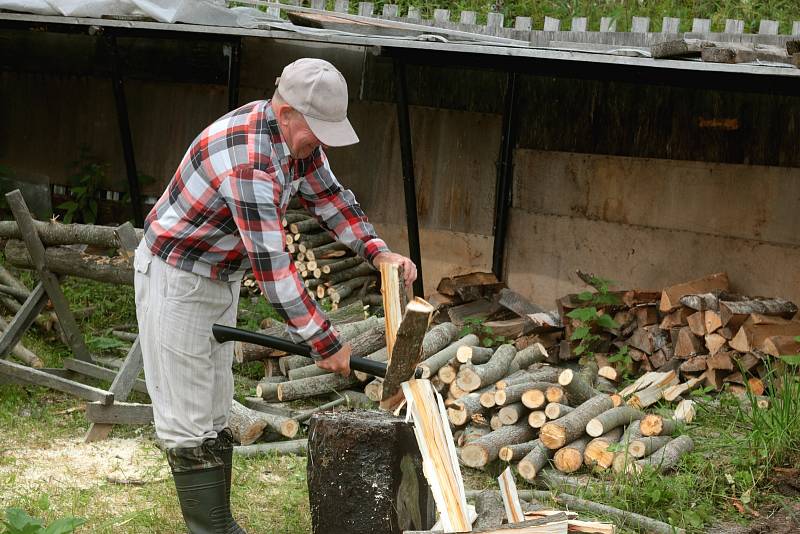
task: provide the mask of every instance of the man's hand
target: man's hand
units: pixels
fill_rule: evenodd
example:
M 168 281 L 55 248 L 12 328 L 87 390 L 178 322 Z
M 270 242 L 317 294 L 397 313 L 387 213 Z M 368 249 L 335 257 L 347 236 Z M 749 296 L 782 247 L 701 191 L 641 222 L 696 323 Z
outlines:
M 352 350 L 350 343 L 346 343 L 337 353 L 325 359 L 316 361 L 316 365 L 321 368 L 342 375 L 340 376 L 347 377 L 350 373 L 350 365 L 349 363 Z
M 390 264 L 397 264 L 403 268 L 404 281 L 406 286 L 410 287 L 417 277 L 417 269 L 414 263 L 408 258 L 399 254 L 388 252 L 379 253 L 372 262 L 376 269 L 380 267 L 380 265 L 385 263 Z

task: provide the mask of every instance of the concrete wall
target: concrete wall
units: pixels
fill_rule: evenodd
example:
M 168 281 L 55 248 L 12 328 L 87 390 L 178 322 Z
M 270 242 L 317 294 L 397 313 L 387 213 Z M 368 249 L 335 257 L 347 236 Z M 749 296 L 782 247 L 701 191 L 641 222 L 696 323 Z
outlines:
M 591 271 L 631 287 L 650 289 L 727 269 L 737 290 L 748 293 L 786 296 L 800 301 L 800 216 L 800 156 L 796 144 L 800 99 L 652 86 L 521 76 L 518 107 L 520 132 L 514 163 L 514 190 L 506 259 L 509 285 L 549 308 L 556 297 L 580 287 L 573 274 L 576 268 Z M 430 291 L 443 275 L 491 269 L 495 191 L 505 73 L 469 69 L 408 68 L 425 286 Z M 108 188 L 124 192 L 126 183 L 110 83 L 101 70 L 105 57 L 86 36 L 37 37 L 26 32 L 0 32 L 0 42 L 17 44 L 0 50 L 0 163 L 20 173 L 45 173 L 53 183 L 67 184 L 68 169 L 84 144 L 109 167 Z M 350 118 L 361 138 L 361 144 L 328 152 L 342 183 L 353 189 L 383 237 L 398 251 L 407 252 L 402 181 L 391 64 L 356 47 L 333 48 L 245 38 L 243 45 L 240 103 L 268 96 L 283 64 L 308 55 L 329 59 L 343 70 L 351 91 Z M 159 195 L 192 139 L 210 122 L 226 112 L 227 101 L 221 45 L 120 40 L 128 71 L 126 88 L 138 168 L 156 180 L 143 188 L 148 194 Z M 73 55 L 58 63 L 56 51 L 71 50 Z M 159 57 L 157 73 L 147 71 L 152 57 Z M 197 50 L 190 65 L 181 67 L 183 58 Z

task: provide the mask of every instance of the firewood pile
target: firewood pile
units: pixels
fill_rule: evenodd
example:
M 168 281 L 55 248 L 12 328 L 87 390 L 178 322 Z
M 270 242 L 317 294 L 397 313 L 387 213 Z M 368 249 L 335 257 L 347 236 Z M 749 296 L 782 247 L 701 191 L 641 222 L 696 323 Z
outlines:
M 310 297 L 335 310 L 342 306 L 358 301 L 368 305 L 379 306 L 381 302 L 381 296 L 377 288 L 378 274 L 369 264 L 355 254 L 345 245 L 335 240 L 333 236 L 321 226 L 317 220 L 300 205 L 295 197 L 290 205 L 282 221 L 288 251 L 292 256 L 295 267 L 303 282 Z M 257 283 L 251 275 L 243 279 L 243 286 L 255 294 L 259 292 Z
M 800 40 L 790 40 L 784 47 L 759 43 L 740 43 L 724 42 L 699 39 L 686 38 L 658 43 L 650 48 L 653 59 L 691 59 L 714 63 L 775 63 L 789 66 L 800 67 Z

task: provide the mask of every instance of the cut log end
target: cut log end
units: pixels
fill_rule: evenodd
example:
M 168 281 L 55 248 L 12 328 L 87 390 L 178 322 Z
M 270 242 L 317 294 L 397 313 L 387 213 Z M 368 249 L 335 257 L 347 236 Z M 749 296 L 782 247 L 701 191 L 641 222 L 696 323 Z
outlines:
M 513 449 L 509 447 L 504 447 L 500 449 L 499 454 L 499 459 L 506 462 L 510 462 L 513 458 Z
M 456 382 L 459 387 L 463 390 L 469 392 L 479 389 L 481 385 L 481 377 L 477 373 L 470 369 L 466 369 L 462 368 L 458 375 Z
M 570 384 L 574 377 L 574 372 L 570 369 L 566 369 L 558 376 L 558 382 L 561 386 L 565 386 Z
M 545 425 L 547 421 L 547 417 L 544 411 L 534 411 L 529 414 L 528 419 L 529 425 L 533 428 L 541 428 Z
M 549 449 L 554 450 L 559 449 L 566 444 L 566 433 L 564 428 L 551 423 L 547 423 L 540 429 L 540 438 L 543 444 Z
M 571 448 L 562 448 L 555 453 L 554 460 L 554 464 L 559 471 L 566 473 L 571 473 L 577 471 L 583 464 L 583 456 L 581 451 Z
M 546 399 L 550 403 L 556 403 L 563 404 L 565 401 L 565 393 L 562 387 L 558 386 L 551 386 L 546 389 L 545 394 Z
M 496 406 L 496 392 L 492 391 L 489 391 L 481 393 L 480 398 L 480 403 L 482 407 L 488 408 L 492 408 Z
M 593 419 L 587 424 L 586 429 L 587 433 L 592 437 L 597 437 L 601 436 L 604 432 L 603 425 L 597 418 Z
M 545 404 L 546 400 L 545 394 L 541 390 L 535 389 L 525 391 L 522 396 L 522 401 L 525 406 L 531 409 L 537 409 L 541 407 Z
M 451 407 L 447 409 L 448 418 L 453 425 L 457 426 L 461 426 L 467 423 L 469 416 L 467 410 L 460 409 L 456 409 Z
M 461 449 L 461 457 L 464 464 L 470 467 L 477 468 L 485 466 L 489 461 L 489 454 L 483 447 L 473 444 L 469 444 Z

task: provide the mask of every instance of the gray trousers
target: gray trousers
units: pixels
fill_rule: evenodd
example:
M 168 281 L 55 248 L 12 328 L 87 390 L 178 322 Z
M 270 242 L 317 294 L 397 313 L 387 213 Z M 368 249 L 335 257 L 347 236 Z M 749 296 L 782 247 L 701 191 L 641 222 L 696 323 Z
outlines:
M 222 282 L 174 268 L 152 254 L 142 241 L 137 249 L 134 261 L 135 273 L 134 281 L 136 308 L 147 389 L 152 402 L 156 433 L 168 448 L 197 447 L 206 439 L 213 438 L 227 425 L 233 394 L 233 379 L 232 375 L 233 343 L 220 344 L 213 339 L 211 328 L 214 322 L 235 327 L 240 282 Z

